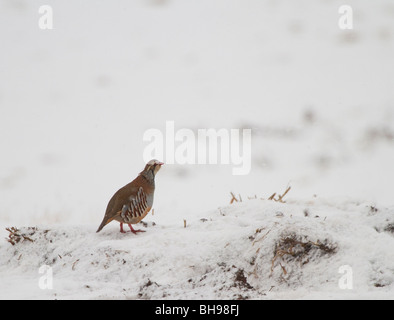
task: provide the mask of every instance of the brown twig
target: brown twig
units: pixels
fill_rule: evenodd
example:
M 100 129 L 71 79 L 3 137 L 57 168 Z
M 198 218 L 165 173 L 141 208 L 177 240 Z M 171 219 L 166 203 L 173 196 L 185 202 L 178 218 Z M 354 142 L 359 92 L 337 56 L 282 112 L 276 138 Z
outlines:
M 280 263 L 280 265 L 285 276 L 287 273 L 287 272 L 284 266 Z
M 76 264 L 79 260 L 78 258 L 72 265 L 72 270 L 75 270 L 75 266 Z
M 289 186 L 283 194 L 284 195 L 280 195 L 279 193 L 277 200 L 276 197 L 275 199 L 276 193 L 272 194 L 268 199 L 269 200 L 275 200 L 273 201 L 284 203 L 283 199 L 288 192 L 290 191 L 291 187 Z
M 274 198 L 276 194 L 277 193 L 272 194 L 268 199 L 269 200 L 274 200 Z
M 284 202 L 283 200 L 282 200 L 286 194 L 290 191 L 291 187 L 289 186 L 286 190 L 284 194 L 283 195 L 279 195 L 279 199 L 275 201 Z
M 260 238 L 254 241 L 253 240 L 252 246 L 254 246 L 254 244 L 258 241 L 260 241 L 264 239 L 271 231 L 271 229 L 269 230 Z
M 238 202 L 238 200 L 233 193 L 234 192 L 230 192 L 230 193 L 232 197 L 231 201 L 230 202 L 231 205 L 234 201 L 237 202 Z

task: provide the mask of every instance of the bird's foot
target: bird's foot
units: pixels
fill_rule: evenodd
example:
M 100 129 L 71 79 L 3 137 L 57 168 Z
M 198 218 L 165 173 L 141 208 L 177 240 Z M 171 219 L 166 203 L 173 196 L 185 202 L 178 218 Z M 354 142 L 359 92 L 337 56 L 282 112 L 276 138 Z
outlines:
M 129 227 L 131 232 L 135 234 L 137 234 L 139 232 L 147 232 L 145 230 L 137 229 L 138 230 L 132 229 L 134 228 L 130 225 L 132 224 L 128 224 Z

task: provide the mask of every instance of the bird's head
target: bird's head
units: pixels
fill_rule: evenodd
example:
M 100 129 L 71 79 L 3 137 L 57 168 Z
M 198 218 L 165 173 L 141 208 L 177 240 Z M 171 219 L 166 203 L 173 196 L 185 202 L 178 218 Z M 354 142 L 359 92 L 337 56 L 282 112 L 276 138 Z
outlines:
M 164 163 L 154 159 L 152 160 L 151 160 L 146 164 L 144 169 L 142 173 L 145 173 L 146 175 L 154 177 L 160 169 L 161 167 Z

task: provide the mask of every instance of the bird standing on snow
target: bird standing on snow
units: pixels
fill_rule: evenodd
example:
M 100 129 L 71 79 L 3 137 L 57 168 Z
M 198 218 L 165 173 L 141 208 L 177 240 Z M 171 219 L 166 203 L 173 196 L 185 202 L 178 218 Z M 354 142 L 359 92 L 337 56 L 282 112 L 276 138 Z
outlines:
M 126 223 L 134 234 L 138 232 L 144 232 L 144 230 L 134 230 L 131 224 L 139 223 L 148 213 L 151 209 L 153 204 L 155 185 L 155 176 L 163 164 L 157 160 L 151 160 L 146 165 L 143 171 L 134 180 L 117 191 L 110 200 L 107 206 L 105 215 L 101 224 L 96 232 L 101 231 L 103 227 L 113 220 L 120 222 L 120 232 L 125 233 L 123 229 L 123 223 Z

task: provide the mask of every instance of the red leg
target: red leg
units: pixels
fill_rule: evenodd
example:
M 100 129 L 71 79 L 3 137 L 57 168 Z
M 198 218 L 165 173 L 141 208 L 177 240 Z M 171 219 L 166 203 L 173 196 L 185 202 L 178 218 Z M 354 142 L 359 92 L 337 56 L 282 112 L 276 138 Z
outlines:
M 126 233 L 123 229 L 123 223 L 120 223 L 120 232 L 122 233 Z
M 141 229 L 135 230 L 134 230 L 131 224 L 128 224 L 129 227 L 132 233 L 137 234 L 137 232 L 145 232 L 145 230 L 139 230 Z

